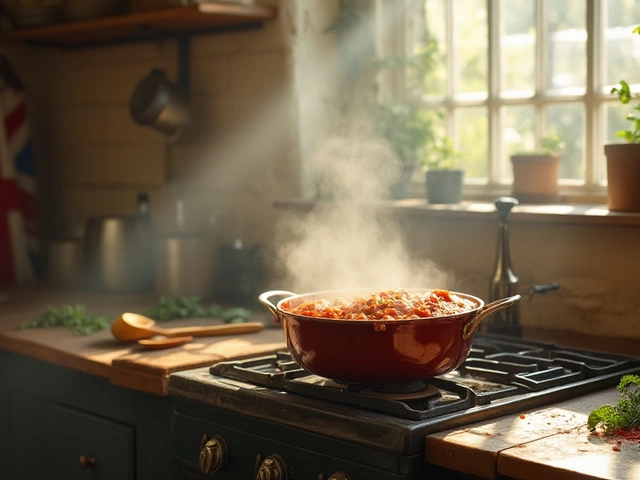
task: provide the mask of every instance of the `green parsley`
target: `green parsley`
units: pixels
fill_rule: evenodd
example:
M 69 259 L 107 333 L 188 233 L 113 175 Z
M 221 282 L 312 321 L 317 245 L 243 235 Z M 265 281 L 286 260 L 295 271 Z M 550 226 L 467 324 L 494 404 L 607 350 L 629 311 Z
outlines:
M 178 297 L 172 298 L 163 296 L 159 300 L 157 305 L 153 308 L 141 313 L 144 315 L 157 321 L 163 321 L 175 319 L 201 317 L 214 318 L 219 318 L 228 323 L 238 323 L 243 322 L 251 317 L 252 312 L 244 308 L 236 307 L 226 309 L 216 304 L 212 304 L 208 306 L 201 305 L 199 297 Z
M 82 305 L 70 306 L 72 305 L 65 305 L 58 308 L 51 306 L 47 307 L 44 313 L 33 320 L 20 324 L 19 329 L 36 328 L 42 328 L 59 326 L 63 326 L 72 330 L 81 335 L 90 335 L 98 331 L 106 329 L 110 327 L 110 323 L 105 316 L 92 314 L 88 314 Z
M 622 397 L 615 406 L 608 405 L 604 405 L 591 412 L 588 418 L 588 428 L 593 431 L 600 425 L 604 434 L 611 434 L 616 430 L 622 428 L 629 428 L 640 427 L 640 375 L 624 375 L 621 380 L 617 388 Z

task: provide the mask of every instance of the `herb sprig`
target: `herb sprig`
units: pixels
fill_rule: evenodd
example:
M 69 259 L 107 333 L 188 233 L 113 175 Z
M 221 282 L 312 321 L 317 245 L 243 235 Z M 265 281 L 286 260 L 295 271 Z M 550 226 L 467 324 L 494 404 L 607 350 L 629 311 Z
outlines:
M 58 308 L 52 306 L 48 306 L 43 314 L 30 321 L 20 324 L 19 329 L 36 328 L 42 328 L 59 326 L 63 326 L 70 329 L 83 336 L 90 335 L 98 331 L 106 329 L 110 327 L 110 323 L 105 316 L 87 313 L 82 305 L 65 305 Z
M 164 321 L 174 319 L 200 317 L 220 318 L 227 323 L 238 323 L 243 322 L 251 317 L 252 313 L 251 311 L 241 307 L 234 307 L 226 309 L 217 304 L 212 304 L 208 306 L 201 305 L 199 297 L 178 297 L 172 298 L 164 296 L 159 299 L 157 306 L 142 313 L 144 315 L 157 321 Z
M 609 405 L 604 405 L 591 412 L 588 418 L 588 428 L 593 431 L 600 425 L 604 434 L 610 434 L 621 428 L 631 428 L 640 427 L 640 375 L 624 375 L 621 380 L 617 388 L 622 397 L 615 406 Z
M 202 306 L 198 297 L 179 297 L 173 298 L 161 297 L 156 306 L 143 314 L 157 321 L 195 317 L 219 318 L 226 323 L 241 323 L 253 316 L 250 310 L 240 307 L 224 308 L 216 304 L 212 304 L 208 306 Z M 38 328 L 44 328 L 62 326 L 72 330 L 78 334 L 85 336 L 110 328 L 111 322 L 106 316 L 88 313 L 82 305 L 64 305 L 60 307 L 48 306 L 43 314 L 30 321 L 24 322 L 19 325 L 19 329 Z

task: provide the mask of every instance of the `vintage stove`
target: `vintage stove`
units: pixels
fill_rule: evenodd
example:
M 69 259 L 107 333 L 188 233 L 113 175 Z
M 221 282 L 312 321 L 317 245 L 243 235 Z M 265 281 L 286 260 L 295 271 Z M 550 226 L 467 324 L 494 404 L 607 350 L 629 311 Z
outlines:
M 424 462 L 424 439 L 428 434 L 552 403 L 617 385 L 622 374 L 640 372 L 640 358 L 560 347 L 556 345 L 497 335 L 476 335 L 470 355 L 460 368 L 448 374 L 420 382 L 397 385 L 343 384 L 311 374 L 300 368 L 286 352 L 235 361 L 222 362 L 209 367 L 172 374 L 169 379 L 169 391 L 176 399 L 171 436 L 174 466 L 180 479 L 335 480 L 376 480 L 430 478 L 444 478 L 445 473 Z

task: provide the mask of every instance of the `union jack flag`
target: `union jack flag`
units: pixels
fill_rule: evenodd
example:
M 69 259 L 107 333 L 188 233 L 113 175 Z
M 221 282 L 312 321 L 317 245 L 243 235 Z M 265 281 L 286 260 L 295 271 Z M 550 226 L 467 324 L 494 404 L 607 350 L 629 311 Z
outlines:
M 24 92 L 0 79 L 0 284 L 25 283 L 35 279 L 40 254 L 36 181 L 32 145 L 29 132 Z

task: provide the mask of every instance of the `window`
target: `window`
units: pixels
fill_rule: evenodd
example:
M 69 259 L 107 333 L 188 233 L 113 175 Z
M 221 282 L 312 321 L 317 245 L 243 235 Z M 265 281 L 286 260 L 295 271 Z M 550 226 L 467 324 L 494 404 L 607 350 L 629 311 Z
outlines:
M 603 144 L 623 141 L 615 137 L 615 131 L 628 127 L 625 117 L 632 107 L 623 107 L 609 90 L 623 78 L 631 83 L 640 81 L 640 36 L 631 33 L 640 22 L 640 9 L 634 0 L 410 0 L 406 14 L 403 41 L 405 52 L 414 53 L 424 47 L 426 38 L 438 45 L 434 66 L 424 78 L 412 79 L 408 74 L 404 86 L 416 81 L 421 93 L 416 101 L 424 108 L 443 112 L 441 127 L 465 153 L 468 183 L 484 190 L 511 184 L 510 154 L 539 148 L 540 137 L 557 134 L 565 143 L 560 172 L 562 189 L 587 193 L 602 192 L 607 182 Z M 639 91 L 640 85 L 632 85 L 632 90 Z

